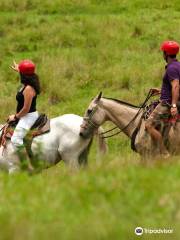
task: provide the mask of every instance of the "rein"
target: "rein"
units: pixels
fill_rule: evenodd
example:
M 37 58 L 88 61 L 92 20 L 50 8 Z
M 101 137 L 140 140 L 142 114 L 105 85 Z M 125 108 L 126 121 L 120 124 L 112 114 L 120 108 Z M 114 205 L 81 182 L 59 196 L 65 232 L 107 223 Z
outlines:
M 6 145 L 6 137 L 5 137 L 7 129 L 9 125 L 8 121 L 7 123 L 3 125 L 3 126 L 0 130 L 1 131 L 2 131 L 0 134 L 0 147 L 3 146 L 3 149 L 2 154 L 3 156 L 4 149 Z
M 7 124 L 4 124 L 0 130 L 0 133 L 6 126 L 10 123 L 5 123 Z
M 141 110 L 144 109 L 145 105 L 146 107 L 146 104 L 150 98 L 151 98 L 153 94 L 151 90 L 148 92 L 148 94 L 144 102 L 143 103 L 140 107 L 137 113 L 129 122 L 126 126 L 119 131 L 113 134 L 112 134 L 105 136 L 104 136 L 105 134 L 110 132 L 118 128 L 117 126 L 111 129 L 101 133 L 103 139 L 104 138 L 109 138 L 117 135 L 124 131 L 127 127 L 128 128 L 131 123 L 135 121 L 135 120 L 138 116 Z

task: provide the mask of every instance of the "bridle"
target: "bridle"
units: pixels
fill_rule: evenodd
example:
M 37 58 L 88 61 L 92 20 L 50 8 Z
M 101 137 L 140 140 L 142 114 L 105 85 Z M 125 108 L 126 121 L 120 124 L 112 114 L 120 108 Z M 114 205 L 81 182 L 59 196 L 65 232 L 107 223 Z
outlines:
M 136 119 L 139 115 L 141 111 L 141 110 L 145 108 L 146 104 L 151 97 L 153 96 L 153 92 L 150 90 L 148 93 L 148 94 L 145 100 L 141 106 L 140 106 L 138 111 L 134 117 L 129 121 L 127 125 L 120 130 L 115 133 L 111 134 L 106 136 L 107 133 L 111 132 L 119 127 L 116 126 L 111 129 L 101 133 L 102 134 L 100 134 L 102 138 L 109 138 L 115 136 L 119 134 L 129 127 Z M 98 102 L 96 106 L 89 115 L 88 117 L 84 117 L 84 120 L 88 122 L 89 125 L 95 128 L 97 128 L 100 126 L 98 125 L 94 122 L 93 122 L 92 118 L 96 111 L 97 111 L 98 107 Z M 141 119 L 140 120 L 141 122 Z
M 96 112 L 98 108 L 98 103 L 93 109 L 89 115 L 89 116 L 83 118 L 83 120 L 87 122 L 90 126 L 95 128 L 99 128 L 99 125 L 94 122 L 93 122 L 92 118 L 95 113 Z

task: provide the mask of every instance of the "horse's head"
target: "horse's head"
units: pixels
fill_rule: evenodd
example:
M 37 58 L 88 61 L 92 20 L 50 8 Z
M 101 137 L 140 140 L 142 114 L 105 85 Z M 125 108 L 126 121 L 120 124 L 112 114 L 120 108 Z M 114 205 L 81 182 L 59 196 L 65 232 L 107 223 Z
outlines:
M 80 136 L 81 136 L 84 138 L 88 138 L 92 136 L 97 130 L 102 123 L 104 122 L 105 118 L 105 113 L 103 109 L 101 107 L 101 101 L 102 92 L 100 92 L 99 95 L 94 98 L 91 102 L 88 108 L 85 113 L 83 120 L 83 122 L 81 126 L 80 132 Z

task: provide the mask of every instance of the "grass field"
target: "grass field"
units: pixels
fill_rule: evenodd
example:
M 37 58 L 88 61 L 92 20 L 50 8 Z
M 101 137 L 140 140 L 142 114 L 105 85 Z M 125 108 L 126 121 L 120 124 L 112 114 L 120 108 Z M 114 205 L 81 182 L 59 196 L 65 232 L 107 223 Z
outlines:
M 67 113 L 83 114 L 90 101 L 99 91 L 103 91 L 104 96 L 118 98 L 139 105 L 144 99 L 150 87 L 159 87 L 164 69 L 164 64 L 159 47 L 160 43 L 167 39 L 173 39 L 180 42 L 180 5 L 178 0 L 167 1 L 119 0 L 43 0 L 0 0 L 0 7 L 0 114 L 0 119 L 3 123 L 9 114 L 14 113 L 16 103 L 14 99 L 18 84 L 18 76 L 9 67 L 14 59 L 18 62 L 22 59 L 29 58 L 37 63 L 37 71 L 40 77 L 42 85 L 42 92 L 38 102 L 38 110 L 46 113 L 51 117 Z M 62 163 L 35 176 L 31 177 L 24 173 L 10 176 L 0 172 L 0 240 L 49 239 L 98 239 L 129 240 L 141 238 L 146 239 L 180 239 L 180 162 L 179 157 L 172 158 L 170 162 L 166 163 L 162 161 L 147 166 L 143 166 L 138 155 L 130 150 L 130 142 L 125 136 L 121 135 L 108 140 L 109 152 L 105 157 L 98 156 L 95 141 L 89 157 L 89 167 L 76 173 L 69 172 Z M 139 237 L 134 234 L 134 229 L 138 226 L 149 228 L 174 228 L 174 234 L 145 234 Z

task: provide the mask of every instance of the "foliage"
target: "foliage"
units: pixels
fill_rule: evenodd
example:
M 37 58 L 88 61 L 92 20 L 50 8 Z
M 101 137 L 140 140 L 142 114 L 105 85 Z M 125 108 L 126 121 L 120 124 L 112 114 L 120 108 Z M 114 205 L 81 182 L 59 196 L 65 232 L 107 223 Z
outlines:
M 159 48 L 160 43 L 166 39 L 180 40 L 179 15 L 180 8 L 179 1 L 175 0 L 170 1 L 114 0 L 109 1 L 105 0 L 30 0 L 0 0 L 0 51 L 1 55 L 0 64 L 1 109 L 0 116 L 1 122 L 4 122 L 9 114 L 14 112 L 15 106 L 14 96 L 18 85 L 18 76 L 9 68 L 14 58 L 17 62 L 28 57 L 37 63 L 37 71 L 40 77 L 42 86 L 42 93 L 39 99 L 39 110 L 46 113 L 51 117 L 67 113 L 83 114 L 90 100 L 101 90 L 106 97 L 118 98 L 138 105 L 143 101 L 150 87 L 159 87 L 164 69 L 164 63 Z M 95 142 L 90 155 L 90 163 L 88 169 L 76 173 L 72 173 L 65 169 L 63 163 L 36 176 L 30 177 L 24 173 L 9 177 L 1 172 L 0 177 L 0 220 L 1 234 L 0 239 L 88 239 L 135 239 L 134 228 L 140 225 L 147 227 L 174 227 L 173 239 L 179 239 L 180 204 L 179 191 L 180 186 L 179 175 L 179 159 L 174 157 L 170 163 L 153 164 L 148 167 L 142 165 L 138 156 L 130 151 L 129 140 L 123 136 L 119 136 L 109 141 L 109 154 L 103 159 L 96 153 Z M 173 236 L 164 236 L 169 240 Z

